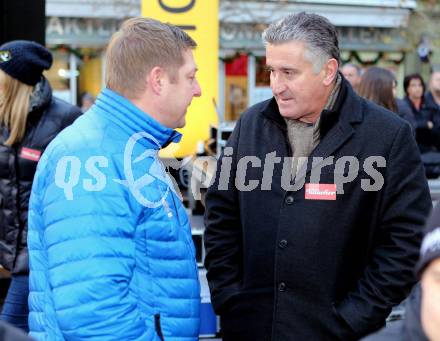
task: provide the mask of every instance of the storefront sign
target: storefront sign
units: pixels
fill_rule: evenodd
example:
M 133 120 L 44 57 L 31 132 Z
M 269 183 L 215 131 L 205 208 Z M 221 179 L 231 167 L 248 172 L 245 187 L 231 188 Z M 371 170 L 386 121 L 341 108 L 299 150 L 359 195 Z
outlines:
M 123 20 L 117 19 L 80 18 L 59 17 L 47 17 L 46 22 L 46 40 L 48 44 L 58 44 L 88 46 L 94 46 L 98 45 L 102 46 L 107 44 L 112 34 L 117 31 L 122 21 Z
M 188 111 L 186 122 L 186 126 L 183 130 L 183 138 L 179 144 L 180 148 L 173 155 L 178 156 L 185 156 L 194 153 L 198 142 L 205 140 L 209 137 L 209 126 L 217 121 L 216 111 L 213 103 L 218 94 L 218 50 L 219 32 L 218 9 L 218 0 L 142 0 L 142 16 L 153 18 L 179 26 L 183 29 L 197 42 L 198 46 L 193 52 L 198 68 L 197 78 L 202 88 L 202 97 L 194 99 Z M 170 156 L 171 149 L 167 149 L 162 156 Z
M 403 33 L 400 29 L 382 28 L 348 27 L 337 27 L 341 49 L 350 50 L 395 51 L 399 51 L 407 47 L 407 42 Z M 221 23 L 220 30 L 220 45 L 222 49 L 264 49 L 261 34 L 267 25 L 263 24 L 241 23 Z

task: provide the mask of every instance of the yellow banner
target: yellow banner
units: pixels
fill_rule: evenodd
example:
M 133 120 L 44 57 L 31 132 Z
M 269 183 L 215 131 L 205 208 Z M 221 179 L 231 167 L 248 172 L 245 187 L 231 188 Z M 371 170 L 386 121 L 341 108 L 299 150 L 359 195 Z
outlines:
M 181 129 L 183 136 L 178 149 L 172 145 L 164 150 L 161 154 L 162 157 L 183 157 L 194 153 L 198 142 L 206 140 L 209 136 L 209 125 L 217 123 L 217 116 L 213 102 L 213 98 L 217 103 L 218 87 L 218 59 L 219 37 L 218 0 L 142 0 L 142 16 L 152 18 L 173 24 L 182 28 L 197 42 L 198 46 L 193 52 L 199 70 L 197 76 L 203 95 L 199 98 L 194 98 L 188 110 L 185 128 Z

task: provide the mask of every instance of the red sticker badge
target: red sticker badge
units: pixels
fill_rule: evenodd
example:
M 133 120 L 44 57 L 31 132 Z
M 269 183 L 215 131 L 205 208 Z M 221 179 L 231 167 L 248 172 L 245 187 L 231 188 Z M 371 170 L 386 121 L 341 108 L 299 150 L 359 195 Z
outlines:
M 41 151 L 24 147 L 21 149 L 20 156 L 20 157 L 28 160 L 35 161 L 39 161 L 39 160 L 41 156 Z
M 309 183 L 305 185 L 305 199 L 310 200 L 336 200 L 336 184 L 315 184 Z

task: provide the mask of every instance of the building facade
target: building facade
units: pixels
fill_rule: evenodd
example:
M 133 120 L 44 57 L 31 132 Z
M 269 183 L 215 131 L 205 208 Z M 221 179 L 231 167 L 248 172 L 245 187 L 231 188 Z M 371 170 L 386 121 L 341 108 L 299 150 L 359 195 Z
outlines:
M 81 95 L 86 92 L 94 96 L 98 94 L 103 85 L 104 71 L 104 54 L 105 48 L 112 34 L 117 30 L 124 19 L 135 16 L 140 16 L 140 0 L 46 0 L 46 44 L 52 51 L 54 55 L 54 64 L 47 76 L 57 96 L 75 104 L 81 105 Z
M 408 27 L 411 13 L 416 7 L 416 0 L 310 0 L 294 1 L 222 1 L 220 9 L 220 68 L 224 77 L 221 81 L 220 107 L 224 108 L 224 120 L 235 120 L 239 112 L 246 107 L 271 96 L 267 74 L 264 70 L 265 59 L 261 33 L 269 24 L 283 17 L 286 13 L 313 12 L 327 17 L 338 28 L 343 63 L 350 62 L 365 67 L 372 65 L 386 67 L 394 72 L 398 80 L 402 80 L 405 72 L 405 59 L 412 48 L 408 35 Z
M 416 0 L 307 0 L 297 1 L 289 0 L 277 1 L 221 0 L 219 13 L 220 35 L 219 76 L 219 120 L 233 120 L 248 106 L 271 96 L 265 69 L 264 48 L 261 38 L 262 31 L 272 22 L 282 17 L 287 13 L 294 13 L 302 11 L 312 12 L 323 15 L 336 25 L 340 35 L 340 44 L 343 62 L 351 62 L 366 67 L 370 65 L 382 66 L 392 70 L 396 75 L 398 80 L 402 80 L 407 68 L 419 67 L 418 61 L 414 54 L 414 38 L 408 28 L 412 20 L 411 15 L 417 7 Z M 55 58 L 54 66 L 48 75 L 57 95 L 75 104 L 80 104 L 80 95 L 86 91 L 96 96 L 103 84 L 104 70 L 104 49 L 112 33 L 116 31 L 123 19 L 141 15 L 141 0 L 46 0 L 46 41 L 49 48 L 53 51 Z

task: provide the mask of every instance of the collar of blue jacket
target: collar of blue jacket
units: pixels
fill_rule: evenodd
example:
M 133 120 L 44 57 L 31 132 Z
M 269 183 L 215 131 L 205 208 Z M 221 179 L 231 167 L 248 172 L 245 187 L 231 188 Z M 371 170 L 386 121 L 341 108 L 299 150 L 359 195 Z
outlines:
M 161 124 L 150 116 L 149 114 L 142 111 L 126 98 L 115 92 L 105 87 L 98 96 L 95 103 L 95 108 L 99 111 L 101 115 L 105 115 L 107 119 L 112 121 L 123 129 L 133 134 L 142 132 L 146 132 L 154 138 L 158 149 L 166 147 L 169 143 L 174 142 L 176 143 L 180 141 L 182 134 Z

